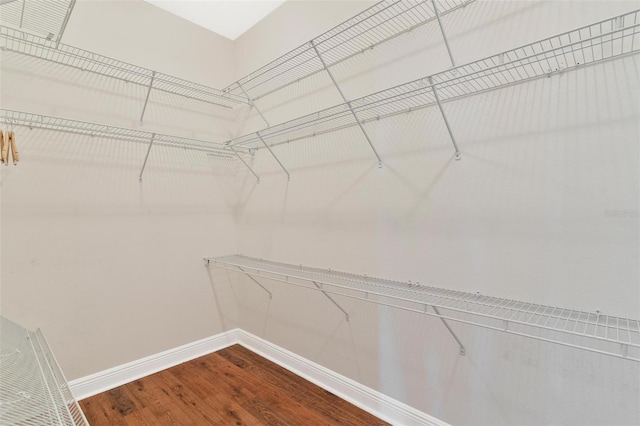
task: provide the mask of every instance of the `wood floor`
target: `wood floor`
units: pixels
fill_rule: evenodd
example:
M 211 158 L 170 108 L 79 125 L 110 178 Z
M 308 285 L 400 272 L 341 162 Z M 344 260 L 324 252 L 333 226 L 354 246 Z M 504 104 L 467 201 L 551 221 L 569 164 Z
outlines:
M 358 425 L 367 426 L 388 424 L 332 394 L 282 368 L 239 345 L 235 345 L 222 350 L 80 401 L 80 405 L 92 426 L 110 425 L 294 425 Z

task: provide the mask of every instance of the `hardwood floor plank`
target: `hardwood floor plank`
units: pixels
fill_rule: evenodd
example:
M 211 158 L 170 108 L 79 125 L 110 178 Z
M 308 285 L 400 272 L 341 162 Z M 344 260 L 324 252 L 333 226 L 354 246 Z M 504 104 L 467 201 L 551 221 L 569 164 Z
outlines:
M 358 426 L 387 425 L 381 420 L 239 345 L 234 345 L 225 349 L 182 364 L 81 401 L 80 405 L 92 426 L 203 425 L 225 425 L 248 426 L 273 425 L 337 425 Z

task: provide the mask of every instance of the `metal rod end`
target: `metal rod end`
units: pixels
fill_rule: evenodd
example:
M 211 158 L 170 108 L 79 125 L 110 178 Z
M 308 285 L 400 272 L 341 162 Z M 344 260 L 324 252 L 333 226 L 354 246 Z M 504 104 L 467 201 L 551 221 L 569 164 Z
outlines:
M 455 155 L 455 160 L 457 161 L 461 159 L 461 154 L 460 152 L 456 152 Z
M 378 164 L 378 169 L 381 169 L 382 167 L 383 166 L 381 161 L 379 161 Z
M 460 356 L 464 356 L 466 355 L 466 351 L 464 347 L 460 347 L 459 354 Z

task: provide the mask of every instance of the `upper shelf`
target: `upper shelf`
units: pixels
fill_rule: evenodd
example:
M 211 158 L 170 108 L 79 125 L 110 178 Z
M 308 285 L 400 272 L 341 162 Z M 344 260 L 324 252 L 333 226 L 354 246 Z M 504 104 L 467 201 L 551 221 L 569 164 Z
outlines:
M 222 157 L 232 158 L 234 154 L 228 147 L 221 143 L 162 134 L 138 130 L 61 118 L 10 110 L 0 109 L 0 121 L 9 125 L 23 126 L 31 128 L 35 128 L 109 138 L 149 144 L 152 139 L 155 145 L 174 147 L 197 151 L 202 151 Z M 238 147 L 237 153 L 248 154 L 247 150 Z
M 438 22 L 431 0 L 413 1 L 384 0 L 378 3 L 334 28 L 295 49 L 244 77 L 224 89 L 226 93 L 242 96 L 246 92 L 254 101 L 290 84 L 325 70 L 315 51 L 312 43 L 318 50 L 329 68 L 367 50 L 430 22 Z M 438 0 L 438 12 L 442 17 L 476 0 Z
M 176 77 L 107 57 L 85 50 L 63 44 L 58 44 L 50 40 L 0 25 L 0 49 L 25 55 L 86 71 L 165 92 L 227 108 L 248 103 L 246 98 Z
M 237 255 L 204 259 L 208 264 L 249 275 L 255 279 L 260 277 L 321 292 L 374 303 L 454 321 L 616 357 L 640 362 L 640 320 L 605 315 L 599 312 L 588 312 L 536 304 L 432 287 L 334 271 L 279 263 Z
M 0 425 L 54 425 L 58 426 L 89 425 L 85 417 L 73 396 L 61 370 L 40 330 L 32 332 L 5 318 L 0 316 L 0 369 L 2 376 L 0 383 Z
M 58 44 L 63 34 L 71 13 L 77 0 L 57 0 L 53 1 L 31 0 L 3 0 L 0 6 L 0 23 L 39 34 L 43 36 L 48 40 L 51 40 Z
M 306 138 L 356 125 L 356 120 L 350 110 L 350 105 L 359 121 L 363 123 L 435 105 L 434 88 L 444 102 L 562 72 L 606 60 L 638 52 L 640 48 L 640 9 L 623 15 L 605 20 L 548 38 L 439 73 L 385 90 L 320 111 L 260 130 L 259 135 L 271 146 Z M 233 145 L 261 149 L 262 141 L 256 132 L 228 141 Z

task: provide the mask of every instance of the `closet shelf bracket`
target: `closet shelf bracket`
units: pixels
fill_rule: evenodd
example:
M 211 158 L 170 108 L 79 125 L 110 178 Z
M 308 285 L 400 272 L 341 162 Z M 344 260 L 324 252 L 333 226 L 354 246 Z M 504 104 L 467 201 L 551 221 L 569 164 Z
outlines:
M 446 319 L 441 315 L 439 309 L 435 306 L 432 305 L 432 308 L 443 324 L 447 329 L 459 346 L 459 355 L 464 356 L 466 355 L 466 350 L 464 346 L 451 327 L 448 323 Z
M 238 267 L 239 270 L 244 273 L 245 277 L 246 276 L 252 281 L 256 284 L 269 295 L 269 299 L 272 299 L 273 297 L 271 292 L 263 285 L 252 276 L 244 271 L 245 270 L 240 267 Z
M 260 178 L 246 161 L 239 154 L 230 143 L 225 144 L 233 153 L 247 168 L 255 177 L 257 179 L 257 183 L 260 183 Z
M 337 307 L 340 311 L 342 311 L 345 316 L 346 321 L 349 321 L 349 314 L 326 292 L 322 289 L 322 285 L 317 283 L 316 281 L 312 281 L 312 282 L 316 287 L 319 290 Z
M 149 99 L 151 91 L 152 90 L 155 77 L 156 73 L 157 72 L 153 71 L 152 72 L 146 96 L 141 115 L 140 119 L 140 123 L 142 123 L 144 118 L 145 113 Z
M 433 84 L 433 80 L 431 76 L 427 78 L 429 83 L 432 89 L 436 103 L 442 116 L 448 132 L 453 145 L 455 150 L 455 160 L 461 160 L 461 154 L 452 131 L 448 120 L 444 110 L 437 92 L 436 86 Z
M 436 1 L 432 0 L 432 4 L 436 18 L 437 18 L 438 23 L 448 54 L 451 62 L 451 66 L 454 67 L 456 66 L 448 41 L 443 24 L 442 25 L 441 18 L 440 14 L 437 8 Z M 463 7 L 466 6 L 466 2 L 463 3 Z
M 337 82 L 329 68 L 328 68 L 315 43 L 312 39 L 310 44 L 320 61 L 324 69 L 329 76 L 344 102 L 353 116 L 356 122 L 369 145 L 376 157 L 378 162 L 378 167 L 381 168 L 382 166 L 382 161 L 370 138 L 367 133 L 358 117 L 352 107 L 351 102 L 349 102 Z
M 152 146 L 156 137 L 156 134 L 154 133 L 151 138 L 148 147 L 145 157 L 142 167 L 139 177 L 139 181 L 142 182 L 142 179 L 143 175 L 148 159 Z

